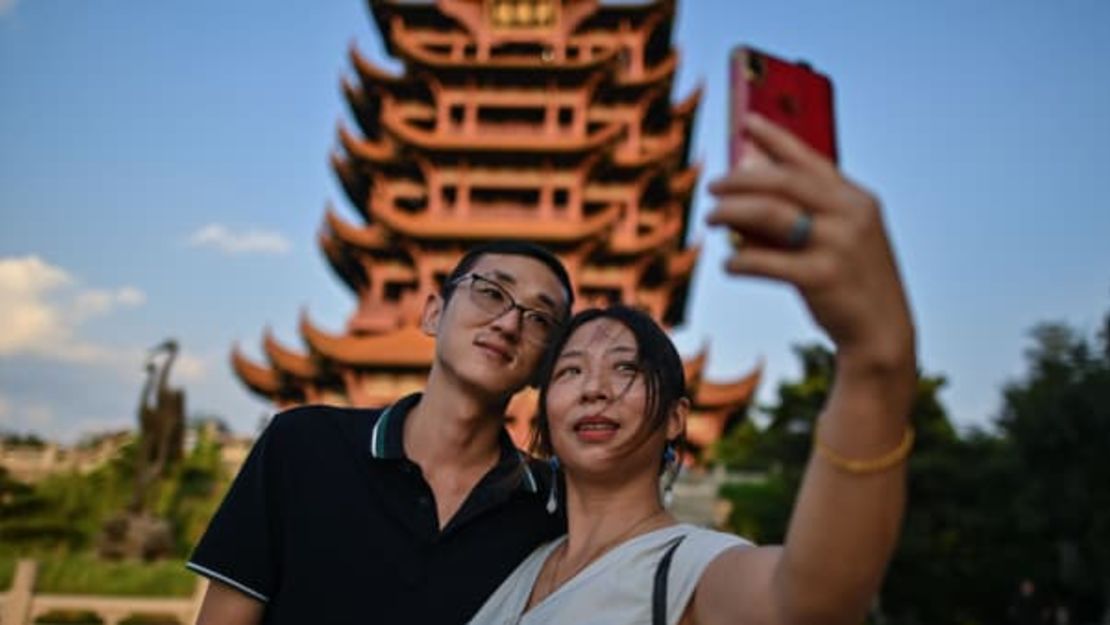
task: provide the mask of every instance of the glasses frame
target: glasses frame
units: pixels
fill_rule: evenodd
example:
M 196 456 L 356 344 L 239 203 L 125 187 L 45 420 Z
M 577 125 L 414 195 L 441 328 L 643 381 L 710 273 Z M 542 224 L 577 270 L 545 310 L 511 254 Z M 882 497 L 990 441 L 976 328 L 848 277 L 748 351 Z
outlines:
M 512 310 L 519 310 L 521 314 L 520 331 L 522 338 L 533 344 L 540 345 L 548 345 L 564 324 L 554 315 L 545 311 L 520 304 L 508 289 L 493 279 L 472 272 L 455 279 L 451 284 L 457 288 L 469 280 L 470 301 L 477 308 L 491 315 L 490 321 L 500 318 Z M 494 312 L 476 298 L 481 297 L 474 290 L 475 283 L 490 287 L 500 292 L 505 300 L 498 311 Z M 529 318 L 538 318 L 549 323 L 550 329 L 542 340 L 530 335 L 528 328 L 537 326 L 529 324 Z M 491 300 L 488 304 L 494 304 Z

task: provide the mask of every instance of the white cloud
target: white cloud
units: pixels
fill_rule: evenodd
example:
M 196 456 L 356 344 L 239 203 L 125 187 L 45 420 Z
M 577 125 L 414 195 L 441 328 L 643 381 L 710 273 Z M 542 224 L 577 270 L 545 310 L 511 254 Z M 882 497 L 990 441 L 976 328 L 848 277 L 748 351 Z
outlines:
M 130 306 L 138 306 L 146 303 L 146 297 L 144 293 L 135 287 L 124 287 L 116 291 L 116 296 L 117 300 L 121 305 Z
M 209 370 L 209 366 L 205 359 L 193 355 L 186 352 L 179 355 L 172 372 L 183 381 L 198 381 L 204 378 Z
M 135 307 L 145 302 L 145 294 L 135 287 L 125 287 L 113 290 L 78 288 L 76 280 L 64 269 L 49 264 L 36 256 L 0 258 L 0 320 L 0 357 L 32 355 L 54 360 L 78 364 L 119 364 L 123 359 L 133 357 L 128 351 L 95 344 L 80 337 L 78 332 L 82 322 L 91 317 L 107 315 L 122 307 Z
M 28 256 L 19 258 L 0 258 L 0 283 L 4 288 L 4 293 L 23 294 L 32 294 L 47 291 L 62 285 L 71 283 L 72 279 L 67 272 L 59 268 L 51 266 L 35 256 Z
M 187 244 L 193 247 L 206 247 L 213 248 L 228 254 L 246 254 L 250 253 L 281 254 L 287 253 L 291 249 L 291 245 L 287 239 L 279 233 L 260 230 L 248 230 L 240 232 L 234 232 L 224 225 L 213 223 L 201 228 L 188 237 Z
M 133 307 L 141 305 L 146 301 L 145 294 L 133 287 L 125 287 L 113 291 L 94 289 L 86 290 L 76 295 L 72 312 L 73 316 L 78 320 L 93 316 L 104 315 L 119 307 Z
M 26 374 L 17 382 L 0 373 L 0 424 L 7 430 L 38 433 L 50 439 L 71 442 L 84 433 L 134 425 L 134 401 L 145 380 L 144 364 L 150 356 L 150 345 L 114 344 L 98 339 L 86 325 L 89 320 L 117 314 L 145 304 L 147 296 L 135 286 L 92 288 L 65 269 L 33 255 L 24 257 L 0 257 L 0 363 L 6 371 L 20 371 Z M 210 382 L 209 372 L 218 371 L 224 353 L 198 353 L 182 350 L 177 356 L 170 374 L 170 386 L 184 388 L 188 396 Z
M 0 327 L 0 356 L 29 351 L 64 340 L 68 332 L 60 310 L 46 301 L 46 294 L 73 283 L 73 279 L 63 270 L 49 265 L 37 257 L 30 256 L 19 258 L 0 258 L 0 315 L 5 321 Z

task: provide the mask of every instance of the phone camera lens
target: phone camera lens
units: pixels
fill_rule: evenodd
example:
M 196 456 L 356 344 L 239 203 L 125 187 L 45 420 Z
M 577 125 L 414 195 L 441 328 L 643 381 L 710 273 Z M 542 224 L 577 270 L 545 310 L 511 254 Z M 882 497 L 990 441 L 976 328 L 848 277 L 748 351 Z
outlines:
M 763 60 L 758 54 L 750 53 L 747 57 L 747 64 L 748 76 L 751 81 L 762 79 L 764 72 L 764 64 Z

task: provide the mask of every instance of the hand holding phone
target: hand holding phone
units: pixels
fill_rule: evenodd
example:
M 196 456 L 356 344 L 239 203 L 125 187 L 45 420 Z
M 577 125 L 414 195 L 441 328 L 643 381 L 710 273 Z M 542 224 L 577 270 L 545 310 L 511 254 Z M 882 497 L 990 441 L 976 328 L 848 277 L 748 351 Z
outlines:
M 708 188 L 718 203 L 706 218 L 708 225 L 727 231 L 732 250 L 724 265 L 727 273 L 779 280 L 797 287 L 813 317 L 842 352 L 864 361 L 898 359 L 913 351 L 913 330 L 905 294 L 883 221 L 880 201 L 866 188 L 845 177 L 835 164 L 836 148 L 833 137 L 831 82 L 805 65 L 786 63 L 743 47 L 733 57 L 735 76 L 733 127 L 730 137 L 732 168 Z
M 729 166 L 733 169 L 742 164 L 768 158 L 747 137 L 745 131 L 745 119 L 749 112 L 755 112 L 789 131 L 835 163 L 838 157 L 834 126 L 832 83 L 828 77 L 814 70 L 805 62 L 789 62 L 747 46 L 738 46 L 730 54 L 730 97 Z

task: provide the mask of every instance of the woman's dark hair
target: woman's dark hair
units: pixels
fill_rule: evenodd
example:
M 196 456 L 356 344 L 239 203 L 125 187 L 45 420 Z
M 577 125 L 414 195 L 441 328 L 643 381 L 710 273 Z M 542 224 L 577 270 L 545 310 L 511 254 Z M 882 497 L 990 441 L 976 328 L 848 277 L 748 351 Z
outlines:
M 679 401 L 686 396 L 685 376 L 682 360 L 670 339 L 658 324 L 643 312 L 621 305 L 600 309 L 587 309 L 574 315 L 551 345 L 538 377 L 540 388 L 536 425 L 530 452 L 542 457 L 550 457 L 553 453 L 546 409 L 547 393 L 558 357 L 576 329 L 589 322 L 599 319 L 613 319 L 628 328 L 634 336 L 637 347 L 637 361 L 646 391 L 646 416 L 639 434 L 631 440 L 630 445 L 637 445 L 650 435 L 665 427 L 669 415 Z M 681 453 L 681 440 L 675 440 L 677 451 Z

